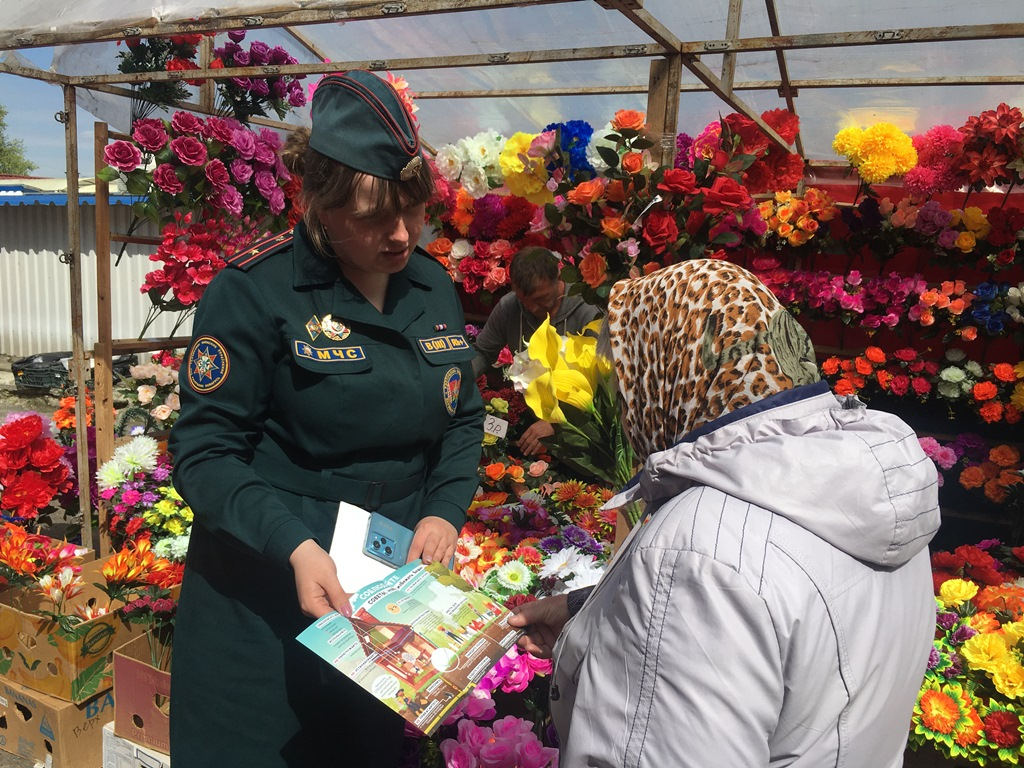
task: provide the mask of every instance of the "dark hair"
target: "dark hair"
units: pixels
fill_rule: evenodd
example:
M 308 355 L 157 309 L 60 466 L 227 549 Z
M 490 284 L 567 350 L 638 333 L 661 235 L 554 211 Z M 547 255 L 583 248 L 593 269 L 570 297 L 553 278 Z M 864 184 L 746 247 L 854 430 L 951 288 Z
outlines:
M 527 294 L 532 293 L 543 282 L 552 282 L 558 280 L 560 260 L 557 254 L 545 248 L 538 246 L 527 246 L 516 253 L 513 257 L 509 270 L 510 280 L 514 288 Z
M 320 213 L 345 206 L 354 196 L 360 178 L 365 174 L 336 161 L 309 147 L 310 129 L 302 127 L 292 132 L 281 151 L 282 160 L 290 172 L 302 178 L 300 201 L 308 234 L 317 251 L 323 256 L 332 257 L 333 252 L 319 219 Z M 374 177 L 372 213 L 397 213 L 404 205 L 426 203 L 435 192 L 435 183 L 430 164 L 423 161 L 416 175 L 407 181 L 396 181 Z

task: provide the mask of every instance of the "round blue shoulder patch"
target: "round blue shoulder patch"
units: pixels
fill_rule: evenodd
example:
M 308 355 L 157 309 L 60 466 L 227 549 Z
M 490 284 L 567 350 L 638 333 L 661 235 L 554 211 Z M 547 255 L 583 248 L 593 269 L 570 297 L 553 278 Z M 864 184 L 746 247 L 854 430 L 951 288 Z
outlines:
M 443 392 L 444 402 L 449 415 L 454 415 L 458 407 L 462 376 L 461 370 L 457 367 L 452 367 L 445 373 L 443 384 Z
M 209 336 L 201 336 L 193 343 L 187 365 L 189 385 L 197 392 L 206 394 L 213 391 L 223 384 L 228 375 L 230 366 L 229 357 L 224 345 L 218 340 Z

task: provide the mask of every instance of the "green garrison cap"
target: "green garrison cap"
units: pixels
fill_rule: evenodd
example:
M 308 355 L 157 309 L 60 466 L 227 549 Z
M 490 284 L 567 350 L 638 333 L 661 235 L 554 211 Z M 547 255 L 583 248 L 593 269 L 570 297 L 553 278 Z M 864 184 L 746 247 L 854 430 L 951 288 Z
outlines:
M 398 181 L 411 179 L 418 173 L 422 160 L 418 133 L 398 94 L 386 81 L 367 71 L 355 70 L 324 77 L 317 86 L 312 99 L 310 147 L 351 168 L 377 177 Z

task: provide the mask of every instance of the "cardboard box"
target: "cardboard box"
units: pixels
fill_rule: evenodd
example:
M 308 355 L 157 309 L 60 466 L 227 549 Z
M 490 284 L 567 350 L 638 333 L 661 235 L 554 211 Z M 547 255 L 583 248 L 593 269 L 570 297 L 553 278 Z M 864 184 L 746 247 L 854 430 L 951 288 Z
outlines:
M 158 654 L 169 655 L 169 651 L 150 632 L 134 639 L 114 652 L 114 687 L 117 701 L 113 729 L 117 736 L 164 753 L 169 753 L 169 713 L 170 673 L 155 667 L 152 662 L 154 647 Z
M 114 714 L 113 692 L 108 690 L 81 704 L 70 703 L 33 690 L 6 679 L 0 679 L 0 749 L 31 759 L 48 768 L 97 768 L 102 758 L 103 748 L 102 727 L 112 721 Z
M 170 759 L 167 754 L 153 750 L 117 735 L 113 723 L 107 723 L 103 728 L 103 768 L 170 768 Z
M 40 609 L 53 608 L 51 603 L 33 592 L 11 589 L 0 592 L 0 674 L 34 690 L 77 703 L 85 702 L 112 685 L 112 659 L 114 650 L 143 631 L 141 626 L 124 621 L 120 614 L 121 604 L 114 604 L 112 613 L 82 622 L 65 631 L 56 623 L 35 613 Z M 107 596 L 94 584 L 103 582 L 102 561 L 93 561 L 83 565 L 82 578 L 86 588 L 65 607 L 65 613 L 73 613 L 75 606 L 107 605 Z

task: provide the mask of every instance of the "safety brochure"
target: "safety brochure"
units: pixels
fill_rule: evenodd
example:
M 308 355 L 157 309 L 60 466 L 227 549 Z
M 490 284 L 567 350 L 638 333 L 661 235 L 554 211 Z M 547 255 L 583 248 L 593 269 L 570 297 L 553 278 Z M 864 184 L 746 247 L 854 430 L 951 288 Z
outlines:
M 364 586 L 350 600 L 353 615 L 347 618 L 335 612 L 318 619 L 298 636 L 298 640 L 427 735 L 434 733 L 446 716 L 514 644 L 522 631 L 508 626 L 509 610 L 438 563 L 427 566 L 416 560 L 392 572 L 388 577 Z

